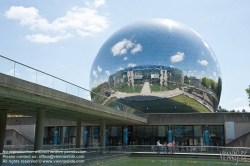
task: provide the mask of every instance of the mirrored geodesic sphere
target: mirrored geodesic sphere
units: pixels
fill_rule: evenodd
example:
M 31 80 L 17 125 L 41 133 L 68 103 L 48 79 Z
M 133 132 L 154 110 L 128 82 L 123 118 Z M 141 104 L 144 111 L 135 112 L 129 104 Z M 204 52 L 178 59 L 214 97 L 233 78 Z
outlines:
M 119 30 L 110 37 L 103 45 L 100 49 L 93 63 L 90 75 L 90 87 L 92 91 L 106 96 L 109 99 L 101 100 L 102 104 L 110 105 L 114 100 L 147 113 L 167 113 L 190 112 L 215 112 L 219 103 L 222 86 L 220 68 L 217 60 L 211 48 L 203 38 L 196 32 L 190 28 L 178 22 L 166 19 L 149 19 L 130 24 Z M 96 101 L 100 100 L 97 95 L 91 95 L 92 100 Z

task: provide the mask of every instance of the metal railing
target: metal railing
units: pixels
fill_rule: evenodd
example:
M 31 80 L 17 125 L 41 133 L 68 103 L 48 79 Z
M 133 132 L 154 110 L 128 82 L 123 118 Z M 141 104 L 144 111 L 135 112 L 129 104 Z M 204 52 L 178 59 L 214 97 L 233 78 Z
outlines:
M 44 72 L 26 65 L 16 61 L 0 55 L 0 72 L 4 74 L 8 75 L 21 79 L 50 88 L 56 90 L 72 95 L 103 105 L 110 107 L 119 111 L 122 111 L 133 114 L 137 116 L 145 118 L 145 113 L 118 102 L 108 97 L 91 91 L 64 80 Z
M 11 164 L 20 163 L 25 163 L 25 162 L 29 164 L 36 163 L 46 164 L 51 163 L 59 164 L 82 163 L 93 163 L 103 161 L 101 160 L 113 159 L 117 157 L 134 155 L 138 156 L 158 154 L 158 155 L 171 156 L 175 155 L 179 157 L 192 156 L 207 158 L 209 157 L 222 160 L 234 162 L 250 162 L 250 148 L 244 147 L 231 147 L 209 146 L 181 146 L 169 147 L 150 145 L 135 145 L 131 146 L 116 146 L 100 147 L 82 148 L 60 149 L 51 149 L 36 151 L 28 151 L 30 150 L 22 151 L 5 150 L 0 156 L 3 160 L 3 164 L 13 163 Z

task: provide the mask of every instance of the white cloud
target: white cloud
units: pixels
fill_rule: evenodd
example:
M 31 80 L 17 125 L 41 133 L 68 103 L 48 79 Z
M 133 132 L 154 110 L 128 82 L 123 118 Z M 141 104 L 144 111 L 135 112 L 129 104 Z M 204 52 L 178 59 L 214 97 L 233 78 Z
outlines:
M 137 64 L 130 63 L 129 62 L 128 67 L 135 67 L 136 65 Z
M 96 1 L 92 4 L 96 7 L 94 8 L 97 8 L 105 4 L 105 0 L 95 0 Z
M 244 106 L 246 107 L 239 107 L 233 108 L 233 110 L 238 111 L 239 109 L 240 113 L 244 108 L 246 112 L 250 112 L 250 107 L 248 106 Z
M 108 71 L 106 71 L 104 72 L 108 75 L 106 76 L 110 76 L 110 71 L 106 70 Z
M 72 35 L 68 34 L 66 34 L 63 36 L 49 37 L 51 36 L 41 34 L 38 34 L 34 35 L 26 35 L 26 39 L 33 42 L 40 43 L 53 43 L 63 39 L 66 39 L 72 37 Z
M 119 67 L 118 70 L 119 71 L 124 69 L 125 68 Z
M 127 60 L 129 58 L 126 57 L 125 56 L 123 60 Z
M 98 72 L 101 72 L 102 70 L 102 69 L 99 65 L 97 68 Z
M 140 44 L 136 44 L 135 46 L 131 51 L 132 54 L 134 54 L 140 51 L 142 51 L 142 46 Z
M 174 63 L 179 62 L 183 60 L 185 55 L 184 54 L 183 52 L 177 52 L 177 54 L 170 57 L 171 62 Z
M 140 51 L 142 51 L 142 46 L 140 44 L 136 44 L 130 41 L 131 40 L 124 39 L 123 40 L 117 43 L 111 48 L 111 52 L 113 53 L 113 56 L 122 55 L 122 54 L 126 54 L 129 49 L 133 49 L 131 51 L 131 54 L 134 54 Z
M 244 98 L 235 98 L 237 99 L 233 100 L 233 102 L 238 102 L 246 99 Z
M 119 55 L 121 55 L 127 53 L 127 50 L 131 48 L 133 45 L 133 44 L 130 40 L 124 39 L 123 40 L 114 45 L 111 49 L 111 53 L 112 52 L 114 56 Z
M 33 33 L 37 33 L 38 34 L 27 35 L 26 38 L 31 41 L 36 42 L 47 43 L 55 42 L 74 36 L 78 35 L 83 36 L 87 36 L 95 34 L 104 30 L 108 27 L 108 20 L 105 16 L 99 15 L 97 10 L 85 7 L 79 7 L 77 6 L 72 8 L 67 12 L 65 16 L 56 19 L 50 23 L 47 19 L 42 17 L 39 13 L 39 10 L 33 7 L 13 6 L 9 8 L 9 10 L 5 12 L 5 18 L 10 19 L 18 20 L 22 26 L 27 26 L 31 29 Z M 102 0 L 98 0 L 93 3 L 97 6 L 106 2 Z M 51 37 L 50 34 L 52 34 L 56 37 Z
M 82 31 L 83 30 L 78 30 L 75 32 L 81 36 L 85 37 L 86 36 L 91 36 L 92 34 L 93 33 Z
M 203 66 L 207 66 L 208 64 L 209 63 L 205 60 L 198 60 L 198 64 L 199 63 Z
M 105 0 L 96 0 L 92 3 L 88 2 L 90 1 L 85 2 L 86 5 L 91 8 L 97 8 L 101 6 L 105 5 L 106 1 L 105 3 Z
M 93 75 L 96 79 L 98 77 L 97 72 L 98 71 L 93 70 Z

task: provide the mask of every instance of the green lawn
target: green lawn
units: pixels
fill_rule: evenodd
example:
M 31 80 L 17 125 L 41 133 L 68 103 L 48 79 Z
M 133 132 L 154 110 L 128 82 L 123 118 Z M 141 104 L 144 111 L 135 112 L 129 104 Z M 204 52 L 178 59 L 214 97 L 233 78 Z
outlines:
M 150 113 L 156 112 L 161 113 L 181 113 L 200 112 L 202 113 L 207 112 L 211 112 L 210 110 L 195 100 L 184 95 L 180 95 L 172 98 L 167 98 L 154 100 L 148 101 L 130 101 L 122 99 L 118 99 L 118 102 L 124 103 L 124 104 L 143 112 Z M 147 108 L 148 106 L 148 110 Z
M 113 107 L 111 106 L 114 105 L 115 105 L 115 101 L 118 99 L 116 97 L 112 97 L 112 98 L 108 100 L 105 104 L 107 106 Z
M 196 110 L 195 111 L 204 113 L 205 112 L 210 112 L 210 110 L 206 107 L 201 104 L 195 100 L 189 97 L 182 94 L 182 95 L 177 96 L 172 98 L 171 99 L 177 102 L 181 102 L 190 107 L 194 109 L 192 110 Z
M 170 89 L 166 87 L 161 85 L 150 85 L 151 91 L 154 92 L 163 91 L 167 91 Z

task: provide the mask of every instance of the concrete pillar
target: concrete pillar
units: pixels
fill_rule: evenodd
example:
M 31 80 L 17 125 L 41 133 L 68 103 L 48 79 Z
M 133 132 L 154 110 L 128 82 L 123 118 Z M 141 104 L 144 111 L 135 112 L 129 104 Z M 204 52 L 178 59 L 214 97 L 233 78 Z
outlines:
M 3 150 L 5 142 L 6 125 L 7 119 L 7 111 L 9 110 L 0 110 L 0 134 L 1 132 L 0 137 L 0 153 L 3 153 Z M 0 155 L 0 165 L 2 162 L 2 157 L 4 156 Z
M 106 121 L 104 120 L 101 121 L 100 130 L 100 141 L 101 147 L 105 147 L 105 139 L 106 135 L 105 137 L 106 130 L 105 132 L 106 128 Z
M 81 122 L 82 121 L 78 120 L 76 122 L 76 145 L 75 143 L 76 147 L 76 148 L 80 148 L 81 133 Z
M 45 110 L 43 109 L 37 109 L 36 118 L 36 123 L 35 136 L 34 147 L 34 151 L 41 150 L 43 149 L 43 145 L 44 131 L 44 124 L 45 114 Z

